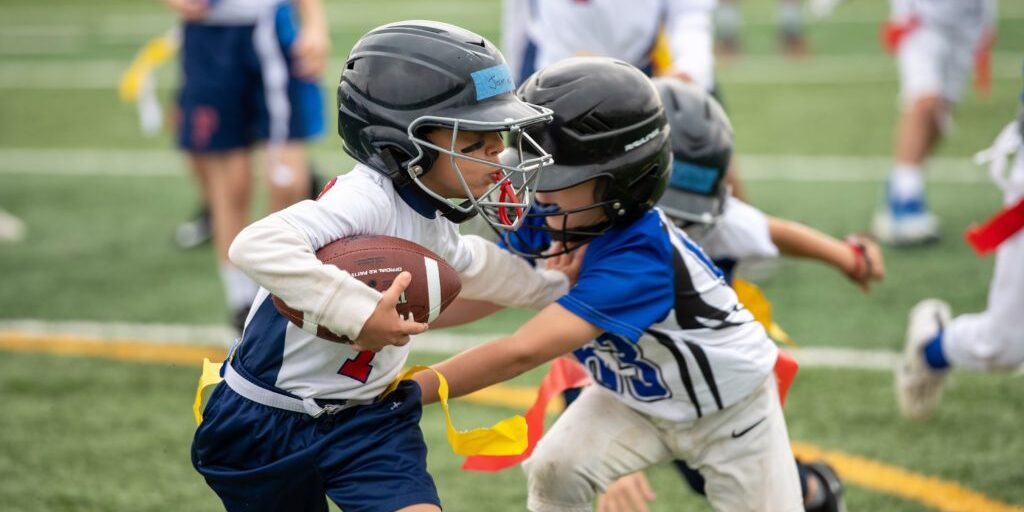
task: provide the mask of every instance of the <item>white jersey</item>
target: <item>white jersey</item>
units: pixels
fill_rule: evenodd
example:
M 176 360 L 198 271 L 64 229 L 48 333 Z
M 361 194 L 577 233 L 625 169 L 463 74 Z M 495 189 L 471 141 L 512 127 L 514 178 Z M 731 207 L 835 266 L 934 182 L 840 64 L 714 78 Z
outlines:
M 307 314 L 322 310 L 313 317 L 320 326 L 350 326 L 331 330 L 355 339 L 380 295 L 336 267 L 321 264 L 312 253 L 335 240 L 356 235 L 385 235 L 414 242 L 437 254 L 458 272 L 463 282 L 463 297 L 488 299 L 499 304 L 541 308 L 568 289 L 565 277 L 552 271 L 534 270 L 526 262 L 477 237 L 459 235 L 457 225 L 435 214 L 436 210 L 418 195 L 403 197 L 385 176 L 360 164 L 353 171 L 338 178 L 317 201 L 303 201 L 263 219 L 242 232 L 231 247 L 231 260 L 265 287 L 255 299 L 241 339 L 231 362 L 237 372 L 252 382 L 303 398 L 346 399 L 368 399 L 376 397 L 397 377 L 408 356 L 410 345 L 387 347 L 376 353 L 355 351 L 351 345 L 324 340 L 285 319 L 277 312 L 269 294 L 276 294 L 289 305 Z M 335 288 L 340 291 L 323 295 L 322 290 Z M 329 320 L 328 315 L 340 316 L 339 320 Z M 325 278 L 319 273 L 333 271 Z
M 249 25 L 256 24 L 267 16 L 274 13 L 280 8 L 288 4 L 288 0 L 210 0 L 207 14 L 200 23 L 215 25 Z
M 711 259 L 717 262 L 725 260 L 736 262 L 764 259 L 776 259 L 780 252 L 771 239 L 767 219 L 762 211 L 730 195 L 725 202 L 722 215 L 711 228 L 703 230 L 699 227 L 686 231 L 708 255 Z
M 632 0 L 626 5 L 620 0 L 546 0 L 531 3 L 530 19 L 526 24 L 525 48 L 521 52 L 520 79 L 552 63 L 574 56 L 591 55 L 619 58 L 651 73 L 652 55 L 659 33 L 665 31 L 672 68 L 666 72 L 683 71 L 706 89 L 713 87 L 712 14 L 717 0 Z M 506 14 L 513 13 L 503 24 L 505 41 L 515 41 L 522 30 L 522 20 L 517 19 L 523 12 L 520 0 L 507 0 Z
M 916 18 L 926 25 L 934 25 L 948 27 L 965 27 L 973 31 L 977 27 L 990 26 L 994 20 L 996 9 L 996 0 L 891 0 L 892 19 L 899 21 Z

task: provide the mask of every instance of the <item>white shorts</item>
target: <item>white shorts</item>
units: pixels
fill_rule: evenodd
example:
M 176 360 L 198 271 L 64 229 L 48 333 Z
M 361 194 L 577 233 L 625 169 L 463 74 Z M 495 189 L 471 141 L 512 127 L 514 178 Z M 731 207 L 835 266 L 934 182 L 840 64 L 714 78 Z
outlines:
M 539 443 L 533 455 L 523 465 L 528 477 L 528 508 L 532 511 L 591 511 L 596 494 L 618 478 L 663 461 L 681 458 L 705 477 L 707 498 L 714 510 L 734 512 L 754 511 L 799 512 L 804 511 L 798 474 L 777 392 L 775 378 L 767 378 L 759 388 L 739 402 L 720 411 L 689 422 L 671 422 L 645 415 L 629 407 L 598 386 L 590 386 L 582 392 Z
M 923 23 L 905 36 L 898 49 L 898 58 L 901 83 L 901 96 L 904 106 L 924 96 L 938 95 L 951 103 L 958 103 L 972 74 L 975 50 L 980 40 L 984 28 L 980 25 L 973 27 L 950 27 Z
M 1024 231 L 1020 231 L 999 246 L 995 258 L 995 267 L 989 290 L 987 309 L 980 313 L 959 315 L 953 320 L 945 333 L 943 343 L 947 358 L 954 367 L 982 370 L 1011 370 L 1024 363 L 1024 320 L 1020 317 L 1024 311 Z M 1024 198 L 1024 146 L 1017 153 L 1013 169 L 1005 190 L 1004 203 L 1009 206 Z

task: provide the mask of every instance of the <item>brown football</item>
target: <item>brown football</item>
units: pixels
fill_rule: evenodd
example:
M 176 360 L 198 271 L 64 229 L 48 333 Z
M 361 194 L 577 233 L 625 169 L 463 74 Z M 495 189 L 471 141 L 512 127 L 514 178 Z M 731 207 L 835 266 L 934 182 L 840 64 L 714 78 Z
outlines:
M 395 308 L 405 318 L 410 312 L 417 322 L 432 322 L 456 298 L 461 290 L 461 281 L 456 271 L 441 258 L 426 248 L 406 240 L 382 235 L 358 235 L 337 240 L 319 249 L 316 254 L 320 262 L 337 266 L 365 284 L 381 292 L 387 290 L 400 272 L 409 271 L 413 278 Z M 293 309 L 275 296 L 272 301 L 280 313 L 294 324 L 324 339 L 340 342 L 349 342 L 348 338 L 336 334 L 324 327 L 306 321 L 304 312 Z

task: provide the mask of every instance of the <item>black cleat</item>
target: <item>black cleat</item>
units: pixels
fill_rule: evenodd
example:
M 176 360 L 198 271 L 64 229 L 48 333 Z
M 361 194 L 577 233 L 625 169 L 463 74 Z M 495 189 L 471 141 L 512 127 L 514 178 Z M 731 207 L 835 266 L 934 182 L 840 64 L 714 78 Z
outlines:
M 824 493 L 824 499 L 814 500 L 818 502 L 813 506 L 805 506 L 806 512 L 846 512 L 846 507 L 843 499 L 844 487 L 838 475 L 828 463 L 822 460 L 820 460 L 803 465 L 813 477 L 817 478 L 819 482 L 819 492 Z

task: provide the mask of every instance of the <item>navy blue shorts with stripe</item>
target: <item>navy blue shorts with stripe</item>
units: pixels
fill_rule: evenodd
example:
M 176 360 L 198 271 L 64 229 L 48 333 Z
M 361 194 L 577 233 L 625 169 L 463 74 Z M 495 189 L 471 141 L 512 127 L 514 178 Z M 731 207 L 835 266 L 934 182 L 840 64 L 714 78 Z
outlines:
M 377 403 L 349 408 L 334 415 L 323 415 L 319 418 L 265 406 L 241 397 L 222 382 L 213 392 L 204 413 L 204 420 L 195 433 L 192 448 L 192 463 L 230 511 L 328 511 L 326 495 L 346 512 L 389 512 L 415 504 L 440 504 L 436 488 L 426 466 L 427 448 L 420 429 L 421 399 L 419 385 L 406 380 L 391 394 Z
M 178 97 L 177 140 L 180 148 L 195 153 L 219 152 L 250 147 L 273 136 L 293 141 L 311 139 L 321 134 L 324 128 L 323 98 L 318 82 L 297 77 L 292 74 L 293 61 L 290 48 L 297 34 L 291 8 L 286 3 L 278 10 L 273 22 L 273 30 L 265 33 L 257 30 L 256 25 L 208 25 L 188 23 L 183 26 L 182 60 L 182 82 Z M 265 73 L 273 79 L 267 84 Z

